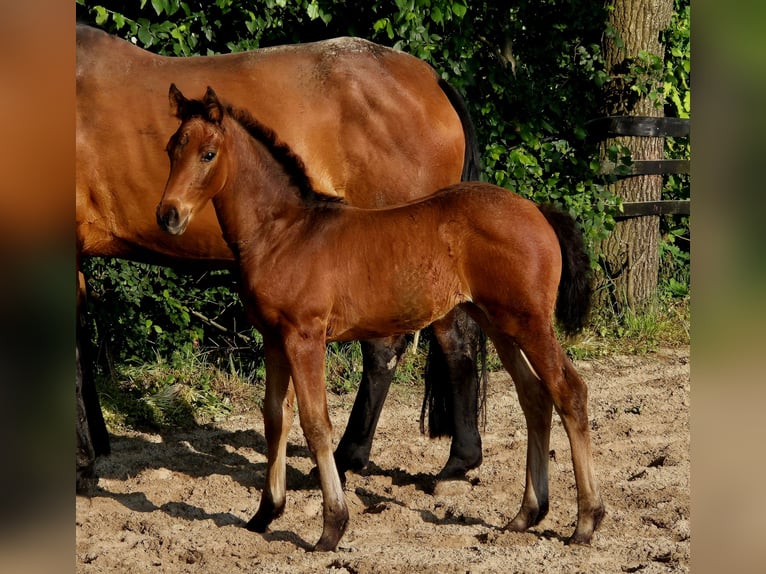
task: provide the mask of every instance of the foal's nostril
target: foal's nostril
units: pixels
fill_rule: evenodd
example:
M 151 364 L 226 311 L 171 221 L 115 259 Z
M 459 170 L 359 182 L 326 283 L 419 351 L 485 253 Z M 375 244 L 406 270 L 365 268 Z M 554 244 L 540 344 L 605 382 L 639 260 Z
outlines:
M 177 230 L 179 222 L 179 215 L 177 209 L 172 206 L 167 208 L 163 211 L 159 205 L 156 212 L 156 217 L 158 225 L 165 230 L 172 233 Z

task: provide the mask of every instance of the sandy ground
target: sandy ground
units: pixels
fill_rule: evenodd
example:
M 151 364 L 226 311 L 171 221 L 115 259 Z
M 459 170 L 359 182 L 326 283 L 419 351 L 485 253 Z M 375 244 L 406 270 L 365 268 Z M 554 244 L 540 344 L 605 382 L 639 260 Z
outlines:
M 560 422 L 555 415 L 551 447 L 551 512 L 540 525 L 523 534 L 502 532 L 502 527 L 516 514 L 523 490 L 526 430 L 512 383 L 505 373 L 494 374 L 490 381 L 487 426 L 483 433 L 484 463 L 465 481 L 450 483 L 431 494 L 431 479 L 447 459 L 449 442 L 429 440 L 418 433 L 421 395 L 416 388 L 393 387 L 381 418 L 369 468 L 360 474 L 349 474 L 346 489 L 351 523 L 336 553 L 314 553 L 307 550 L 321 534 L 321 496 L 309 476 L 312 464 L 296 419 L 288 448 L 288 501 L 286 511 L 264 536 L 242 528 L 257 509 L 265 468 L 263 424 L 259 411 L 241 413 L 214 425 L 160 435 L 122 431 L 113 437 L 113 455 L 99 461 L 100 484 L 92 496 L 76 499 L 76 571 L 86 573 L 204 572 L 217 573 L 368 573 L 589 572 L 688 572 L 690 562 L 689 347 L 639 356 L 617 356 L 575 363 L 590 387 L 590 413 L 595 463 L 608 513 L 590 547 L 567 547 L 563 541 L 573 530 L 576 517 L 575 490 L 568 443 Z M 354 396 L 329 397 L 337 441 L 345 423 Z

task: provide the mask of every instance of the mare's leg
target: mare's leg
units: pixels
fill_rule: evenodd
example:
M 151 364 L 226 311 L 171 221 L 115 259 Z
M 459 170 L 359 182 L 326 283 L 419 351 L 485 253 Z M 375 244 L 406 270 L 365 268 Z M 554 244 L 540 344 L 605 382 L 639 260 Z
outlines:
M 342 486 L 333 455 L 331 436 L 331 424 L 328 411 L 324 373 L 325 345 L 324 340 L 325 328 L 312 333 L 296 329 L 285 336 L 285 352 L 289 362 L 298 403 L 300 422 L 310 450 L 318 468 L 321 488 L 323 496 L 323 532 L 314 549 L 320 551 L 334 550 L 345 531 L 348 521 L 348 511 Z
M 93 354 L 91 350 L 91 340 L 87 319 L 84 314 L 86 309 L 85 302 L 86 287 L 84 275 L 79 270 L 77 274 L 76 325 L 76 450 L 76 492 L 87 492 L 98 480 L 94 469 L 95 457 L 101 455 L 107 455 L 111 452 L 108 434 L 98 398 L 93 371 Z
M 433 394 L 440 392 L 446 396 L 431 401 L 431 421 L 439 417 L 448 417 L 444 431 L 431 432 L 431 436 L 450 433 L 452 437 L 449 459 L 437 476 L 437 481 L 464 477 L 467 471 L 478 467 L 482 461 L 482 445 L 478 427 L 479 397 L 479 374 L 476 363 L 482 344 L 482 334 L 476 322 L 461 308 L 457 308 L 432 325 L 435 337 L 441 348 L 433 351 L 429 356 L 429 372 L 427 376 L 441 376 L 447 379 L 442 381 L 429 380 L 427 384 Z M 440 408 L 444 411 L 440 413 L 433 411 Z
M 497 351 L 506 370 L 511 374 L 525 418 L 527 427 L 527 443 L 526 482 L 521 507 L 514 519 L 506 525 L 506 529 L 521 532 L 539 523 L 547 514 L 549 507 L 548 474 L 550 437 L 553 403 L 549 392 L 529 367 L 520 350 L 512 338 L 502 335 L 494 338 Z
M 94 450 L 95 456 L 105 456 L 111 453 L 110 441 L 103 414 L 95 385 L 95 380 L 89 364 L 84 365 L 82 363 L 79 367 L 83 368 L 82 397 L 87 418 L 87 431 L 90 436 Z M 80 363 L 84 362 L 81 356 Z
M 266 366 L 266 388 L 263 408 L 267 446 L 268 465 L 266 482 L 257 513 L 246 525 L 247 529 L 257 532 L 264 532 L 272 520 L 280 516 L 283 512 L 286 500 L 286 451 L 288 434 L 292 423 L 294 411 L 294 391 L 290 381 L 290 369 L 280 342 L 268 341 L 264 338 Z
M 78 288 L 76 310 L 77 317 L 76 336 L 79 347 L 79 366 L 82 376 L 81 397 L 83 401 L 87 418 L 88 431 L 94 450 L 95 456 L 104 456 L 110 454 L 111 450 L 109 437 L 95 385 L 95 378 L 93 372 L 93 368 L 95 361 L 91 339 L 91 333 L 86 315 L 86 281 L 82 272 L 78 271 Z
M 77 444 L 76 455 L 76 492 L 86 493 L 96 484 L 97 480 L 94 469 L 95 454 L 88 430 L 88 424 L 86 411 L 82 396 L 83 377 L 81 363 L 79 340 L 76 346 L 76 440 Z
M 398 363 L 406 348 L 406 337 L 392 337 L 360 342 L 363 358 L 363 371 L 362 378 L 346 428 L 335 452 L 335 459 L 338 470 L 342 478 L 347 470 L 358 471 L 367 465 L 376 427 Z
M 559 345 L 549 320 L 530 321 L 525 330 L 516 337 L 517 341 L 545 386 L 560 417 L 569 439 L 572 455 L 578 502 L 578 517 L 576 529 L 569 539 L 569 543 L 588 544 L 605 513 L 593 467 L 593 463 L 587 407 L 587 387 Z

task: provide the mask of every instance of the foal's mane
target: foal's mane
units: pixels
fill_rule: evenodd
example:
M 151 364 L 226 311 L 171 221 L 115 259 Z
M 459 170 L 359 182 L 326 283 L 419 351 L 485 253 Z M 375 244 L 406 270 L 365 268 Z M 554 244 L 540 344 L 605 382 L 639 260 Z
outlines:
M 262 143 L 273 157 L 283 168 L 293 184 L 297 187 L 300 196 L 303 200 L 330 203 L 344 203 L 343 198 L 319 192 L 314 189 L 307 174 L 305 165 L 301 158 L 284 142 L 279 139 L 274 131 L 254 118 L 247 110 L 226 105 L 225 110 L 228 115 L 245 129 L 251 137 Z

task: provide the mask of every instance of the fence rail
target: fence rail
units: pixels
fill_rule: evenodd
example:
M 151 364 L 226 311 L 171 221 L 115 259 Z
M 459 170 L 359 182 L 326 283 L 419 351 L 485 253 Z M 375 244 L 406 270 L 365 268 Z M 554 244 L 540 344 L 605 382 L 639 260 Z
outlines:
M 690 120 L 677 118 L 634 116 L 609 116 L 590 121 L 587 126 L 590 138 L 598 140 L 624 136 L 645 137 L 690 137 Z M 680 160 L 662 159 L 660 160 L 635 160 L 628 166 L 618 166 L 610 162 L 605 162 L 601 167 L 601 173 L 621 178 L 650 175 L 679 174 L 690 174 L 690 160 Z M 617 215 L 614 219 L 621 220 L 637 217 L 662 215 L 667 214 L 690 215 L 690 200 L 665 200 L 661 201 L 623 202 L 623 212 Z

